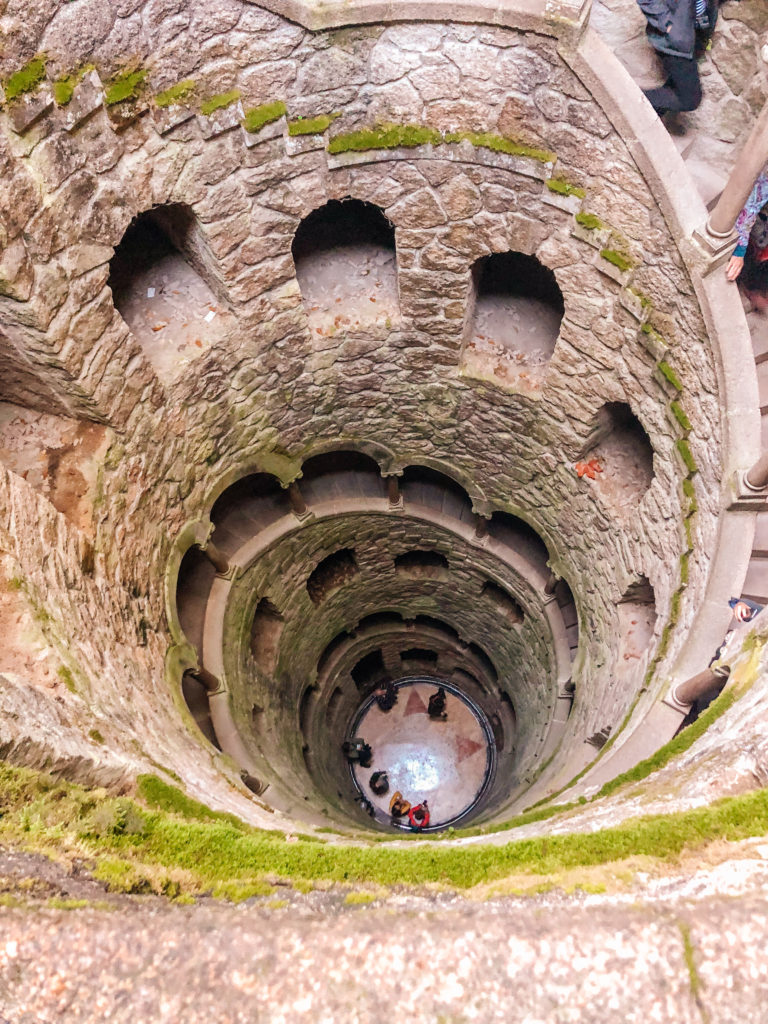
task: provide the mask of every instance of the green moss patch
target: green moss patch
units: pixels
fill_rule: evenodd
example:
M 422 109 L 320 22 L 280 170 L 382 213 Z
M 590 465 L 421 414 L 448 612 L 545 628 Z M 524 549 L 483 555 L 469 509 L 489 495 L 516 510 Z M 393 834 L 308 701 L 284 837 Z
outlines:
M 632 261 L 626 256 L 617 250 L 604 248 L 600 250 L 600 256 L 605 260 L 618 268 L 620 271 L 625 272 L 629 270 L 633 267 Z
M 601 219 L 594 214 L 583 212 L 578 212 L 575 216 L 576 223 L 587 230 L 599 230 L 604 228 L 605 226 Z
M 692 425 L 687 415 L 678 401 L 675 400 L 670 403 L 670 408 L 673 414 L 680 425 L 686 432 L 692 430 Z
M 166 108 L 172 105 L 181 103 L 189 99 L 193 94 L 197 85 L 193 79 L 187 79 L 181 81 L 157 94 L 154 99 L 156 106 L 160 108 Z
M 548 189 L 554 193 L 568 197 L 572 196 L 583 199 L 586 195 L 586 191 L 580 187 L 572 185 L 562 179 L 554 178 L 546 179 L 546 185 Z
M 407 125 L 390 125 L 337 135 L 328 143 L 328 152 L 335 154 L 350 151 L 362 151 L 405 147 L 409 148 L 428 144 L 439 145 L 442 141 L 442 135 L 436 130 L 425 126 Z
M 684 439 L 681 439 L 676 442 L 676 447 L 689 473 L 694 474 L 698 471 L 698 467 L 689 446 L 688 441 Z
M 200 112 L 205 116 L 210 116 L 218 110 L 227 108 L 239 100 L 241 95 L 240 90 L 234 89 L 227 92 L 214 95 L 200 105 Z
M 59 79 L 54 82 L 52 87 L 55 102 L 59 107 L 63 107 L 69 104 L 73 96 L 75 88 L 79 80 L 78 76 L 74 75 L 70 75 Z
M 148 75 L 148 71 L 142 68 L 130 71 L 125 70 L 108 81 L 105 86 L 105 105 L 112 106 L 125 101 L 136 99 Z
M 506 137 L 490 133 L 470 132 L 441 132 L 435 128 L 410 124 L 386 124 L 381 126 L 338 135 L 331 139 L 328 145 L 328 152 L 335 154 L 346 152 L 396 148 L 409 148 L 430 144 L 436 146 L 447 144 L 467 142 L 476 147 L 515 156 L 526 157 L 545 163 L 555 162 L 556 155 L 552 152 L 528 146 Z
M 677 374 L 669 364 L 669 363 L 663 360 L 658 363 L 658 369 L 665 378 L 677 391 L 682 392 L 683 390 L 683 386 Z
M 277 120 L 286 114 L 286 106 L 284 102 L 280 101 L 274 101 L 246 111 L 242 124 L 245 130 L 249 133 L 258 133 L 264 126 Z
M 316 135 L 323 134 L 334 120 L 341 115 L 337 113 L 333 113 L 318 116 L 313 118 L 298 118 L 288 123 L 288 132 L 290 136 Z
M 45 78 L 46 68 L 46 56 L 38 55 L 10 76 L 4 83 L 5 99 L 9 102 L 24 94 L 34 91 Z

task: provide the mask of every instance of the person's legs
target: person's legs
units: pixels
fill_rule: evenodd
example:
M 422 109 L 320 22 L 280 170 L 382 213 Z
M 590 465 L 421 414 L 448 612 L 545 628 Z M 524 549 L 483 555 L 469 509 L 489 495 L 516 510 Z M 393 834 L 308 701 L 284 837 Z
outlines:
M 662 53 L 659 55 L 667 77 L 664 86 L 645 91 L 645 95 L 659 115 L 671 111 L 693 111 L 700 105 L 702 96 L 698 66 L 696 59 Z

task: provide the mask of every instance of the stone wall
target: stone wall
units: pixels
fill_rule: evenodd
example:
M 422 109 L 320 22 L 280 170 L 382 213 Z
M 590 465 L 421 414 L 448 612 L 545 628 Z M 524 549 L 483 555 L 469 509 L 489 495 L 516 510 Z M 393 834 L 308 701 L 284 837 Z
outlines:
M 171 544 L 184 521 L 206 515 L 219 479 L 277 459 L 296 466 L 315 446 L 374 441 L 388 445 L 401 466 L 416 462 L 454 467 L 487 504 L 527 519 L 546 539 L 555 569 L 567 578 L 577 599 L 584 641 L 577 664 L 578 694 L 570 728 L 574 745 L 603 725 L 619 726 L 635 695 L 611 689 L 617 601 L 633 578 L 646 574 L 655 588 L 660 631 L 670 615 L 684 628 L 703 598 L 719 510 L 724 405 L 713 352 L 683 254 L 629 147 L 572 70 L 554 35 L 466 24 L 372 25 L 314 32 L 240 0 L 155 2 L 51 2 L 8 6 L 13 35 L 0 66 L 7 94 L 37 52 L 47 54 L 44 81 L 7 104 L 2 115 L 3 219 L 6 241 L 0 324 L 23 344 L 41 390 L 74 414 L 106 421 L 116 432 L 104 462 L 96 519 L 97 568 L 93 586 L 108 594 L 115 612 L 85 614 L 73 540 L 57 571 L 42 568 L 47 542 L 23 523 L 26 566 L 39 561 L 41 600 L 57 607 L 58 638 L 90 685 L 93 701 L 133 736 L 144 723 L 120 710 L 114 694 L 136 693 L 148 710 L 170 703 L 159 672 L 166 643 L 162 580 Z M 238 328 L 184 369 L 175 383 L 162 385 L 111 302 L 108 259 L 133 216 L 157 204 L 186 203 L 199 221 L 201 269 L 236 321 Z M 293 270 L 290 242 L 301 219 L 332 197 L 375 202 L 395 226 L 401 315 L 399 323 L 323 337 L 310 332 Z M 538 388 L 511 386 L 491 370 L 480 379 L 468 374 L 462 351 L 474 260 L 509 248 L 534 255 L 554 271 L 566 302 L 560 338 Z M 655 452 L 653 485 L 631 513 L 617 514 L 574 469 L 606 401 L 628 402 L 650 437 Z M 417 126 L 425 144 L 329 152 L 329 142 L 383 122 Z M 290 123 L 333 114 L 314 134 L 289 134 L 284 117 L 252 133 L 239 126 L 244 113 L 284 101 Z M 157 106 L 158 93 L 189 79 L 195 88 L 180 104 Z M 128 71 L 139 73 L 134 97 L 106 104 Z M 71 100 L 54 102 L 52 84 L 75 74 Z M 233 89 L 240 97 L 207 115 L 204 104 Z M 152 667 L 131 653 L 147 632 Z M 179 772 L 186 739 L 166 759 Z M 683 642 L 683 629 L 662 646 L 668 656 Z M 347 146 L 373 145 L 354 133 Z M 105 632 L 96 645 L 93 621 Z

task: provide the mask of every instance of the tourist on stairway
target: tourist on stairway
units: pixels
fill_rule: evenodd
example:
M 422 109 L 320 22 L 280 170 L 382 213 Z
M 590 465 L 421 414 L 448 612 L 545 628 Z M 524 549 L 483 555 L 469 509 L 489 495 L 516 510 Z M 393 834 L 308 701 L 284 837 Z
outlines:
M 397 701 L 397 688 L 391 679 L 385 679 L 374 692 L 374 696 L 381 711 L 386 712 L 390 711 L 394 706 Z
M 391 799 L 389 809 L 393 820 L 401 817 L 407 814 L 411 809 L 411 803 L 404 799 L 400 791 L 396 791 Z
M 428 714 L 431 719 L 444 721 L 447 719 L 446 706 L 446 692 L 444 687 L 440 686 L 437 691 L 429 697 L 428 708 Z
M 430 816 L 427 802 L 425 799 L 422 803 L 417 805 L 409 810 L 408 815 L 409 822 L 412 827 L 416 829 L 422 829 L 429 826 Z
M 342 746 L 342 750 L 346 758 L 349 763 L 357 763 L 361 767 L 365 768 L 370 767 L 372 760 L 372 748 L 361 737 L 356 737 L 350 740 L 345 740 Z
M 699 71 L 696 59 L 697 44 L 704 48 L 714 29 L 718 11 L 718 0 L 636 0 L 647 20 L 646 33 L 651 44 L 658 53 L 666 78 L 663 86 L 644 91 L 646 96 L 660 117 L 668 112 L 693 111 L 700 105 L 702 97 Z
M 389 782 L 387 772 L 379 770 L 373 773 L 370 779 L 370 787 L 373 793 L 378 796 L 381 796 L 387 793 L 389 789 Z

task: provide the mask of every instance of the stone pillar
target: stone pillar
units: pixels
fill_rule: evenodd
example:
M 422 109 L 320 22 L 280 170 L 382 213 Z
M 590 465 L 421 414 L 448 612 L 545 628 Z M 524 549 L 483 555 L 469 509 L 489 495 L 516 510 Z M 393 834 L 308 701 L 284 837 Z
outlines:
M 189 670 L 189 674 L 195 678 L 204 686 L 208 693 L 212 693 L 221 690 L 221 683 L 218 677 L 202 666 L 198 668 Z
M 304 518 L 308 513 L 308 509 L 298 484 L 295 480 L 287 486 L 287 493 L 292 511 L 298 518 Z
M 226 555 L 217 546 L 214 542 L 209 540 L 205 546 L 201 549 L 206 557 L 216 570 L 219 575 L 226 576 L 230 573 L 231 567 Z
M 706 225 L 706 233 L 717 239 L 727 239 L 733 230 L 736 219 L 750 193 L 759 174 L 768 162 L 768 103 L 765 103 L 747 140 L 737 158 L 731 175 Z
M 744 476 L 744 481 L 748 488 L 755 491 L 759 491 L 768 488 L 768 453 L 763 453 L 757 461 Z
M 399 486 L 399 478 L 395 475 L 386 477 L 389 505 L 393 508 L 397 508 L 402 507 L 402 498 Z
M 482 540 L 486 538 L 488 534 L 488 519 L 483 516 L 476 513 L 475 516 L 475 538 L 478 540 Z
M 550 573 L 544 587 L 544 592 L 547 596 L 551 596 L 554 594 L 558 581 L 558 577 L 554 573 L 550 572 Z
M 730 669 L 727 665 L 714 668 L 708 668 L 673 688 L 671 696 L 676 703 L 685 706 L 691 706 L 696 700 L 719 687 L 722 688 L 730 673 Z

